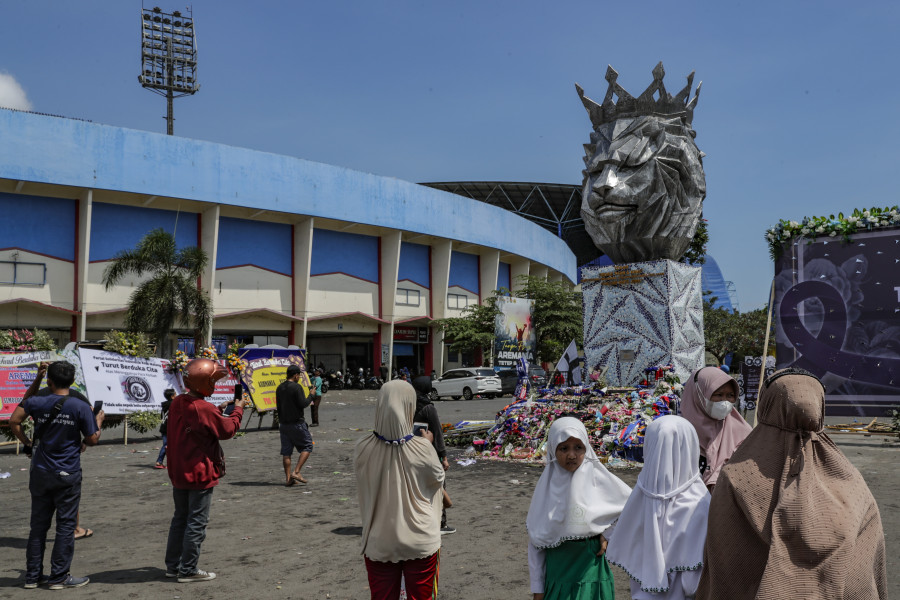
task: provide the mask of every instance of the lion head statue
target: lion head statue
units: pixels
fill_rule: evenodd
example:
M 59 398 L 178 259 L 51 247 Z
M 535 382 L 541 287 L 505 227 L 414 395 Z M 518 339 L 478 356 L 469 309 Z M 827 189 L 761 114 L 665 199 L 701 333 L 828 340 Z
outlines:
M 609 66 L 606 77 L 610 84 L 604 103 L 598 104 L 585 96 L 582 88 L 576 84 L 577 91 L 590 115 L 593 126 L 589 144 L 585 145 L 585 160 L 581 213 L 587 231 L 597 246 L 617 264 L 663 259 L 679 260 L 690 244 L 701 216 L 706 187 L 702 163 L 703 153 L 698 149 L 691 124 L 697 96 L 687 102 L 693 78 L 692 73 L 684 90 L 674 97 L 666 92 L 662 82 L 664 72 L 661 63 L 654 69 L 654 82 L 638 97 L 632 97 L 616 83 L 617 73 Z

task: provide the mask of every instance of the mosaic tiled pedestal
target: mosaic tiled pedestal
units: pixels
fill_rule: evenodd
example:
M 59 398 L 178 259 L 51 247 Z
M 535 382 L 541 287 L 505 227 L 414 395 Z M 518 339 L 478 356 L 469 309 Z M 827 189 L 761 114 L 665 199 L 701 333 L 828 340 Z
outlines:
M 582 271 L 584 314 L 584 349 L 587 366 L 604 365 L 609 367 L 606 377 L 610 385 L 632 386 L 644 378 L 644 369 L 650 366 L 671 363 L 683 383 L 694 370 L 704 365 L 704 346 L 701 268 L 668 260 L 660 260 L 633 264 L 598 267 L 585 267 Z

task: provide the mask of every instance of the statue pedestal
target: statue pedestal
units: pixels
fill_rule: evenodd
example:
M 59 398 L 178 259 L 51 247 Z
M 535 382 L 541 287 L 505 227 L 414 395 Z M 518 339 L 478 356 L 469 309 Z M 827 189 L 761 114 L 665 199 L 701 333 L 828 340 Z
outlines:
M 646 367 L 671 363 L 683 383 L 694 370 L 704 366 L 704 346 L 701 268 L 669 260 L 658 260 L 646 262 L 598 267 L 585 267 L 582 271 L 584 318 L 584 349 L 587 367 L 608 366 L 606 380 L 612 386 L 632 386 L 644 379 Z

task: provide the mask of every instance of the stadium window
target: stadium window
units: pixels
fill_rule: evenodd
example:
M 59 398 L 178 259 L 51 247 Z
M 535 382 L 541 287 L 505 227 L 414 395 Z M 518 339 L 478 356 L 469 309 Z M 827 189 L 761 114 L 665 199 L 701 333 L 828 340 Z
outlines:
M 396 295 L 396 305 L 411 306 L 420 306 L 420 290 L 398 288 Z
M 448 294 L 448 300 L 447 304 L 449 309 L 457 309 L 459 310 L 467 308 L 468 296 L 459 294 Z
M 47 273 L 47 268 L 46 263 L 30 262 L 21 262 L 15 260 L 11 261 L 0 261 L 0 283 L 5 284 L 31 286 L 42 286 L 46 285 Z

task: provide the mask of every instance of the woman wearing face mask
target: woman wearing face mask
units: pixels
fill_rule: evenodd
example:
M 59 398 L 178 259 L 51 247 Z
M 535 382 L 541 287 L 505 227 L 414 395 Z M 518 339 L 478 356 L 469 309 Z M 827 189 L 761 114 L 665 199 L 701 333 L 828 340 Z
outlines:
M 682 416 L 695 427 L 699 439 L 702 462 L 706 464 L 702 472 L 702 477 L 709 490 L 713 490 L 721 469 L 728 461 L 735 450 L 751 431 L 751 426 L 741 417 L 734 404 L 739 392 L 737 382 L 717 367 L 704 367 L 693 373 L 685 384 L 681 407 Z
M 578 418 L 562 417 L 552 423 L 548 436 L 549 452 L 545 468 L 536 486 L 526 521 L 529 538 L 528 557 L 532 593 L 535 600 L 611 600 L 615 597 L 613 577 L 604 555 L 612 524 L 619 516 L 631 491 L 625 483 L 607 471 L 599 461 L 591 445 L 584 424 Z

